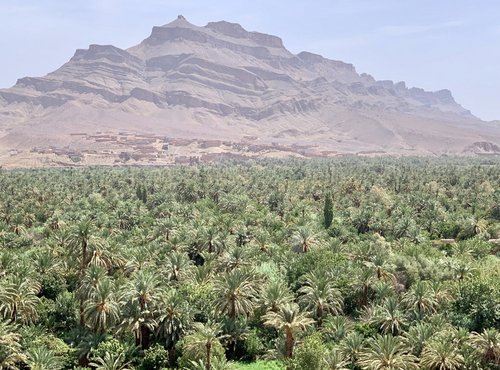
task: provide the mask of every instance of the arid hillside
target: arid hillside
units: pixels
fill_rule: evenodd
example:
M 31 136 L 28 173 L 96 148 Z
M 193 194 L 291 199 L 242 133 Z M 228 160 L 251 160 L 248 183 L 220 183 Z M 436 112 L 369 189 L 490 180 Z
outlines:
M 240 25 L 223 21 L 210 23 L 203 27 L 195 26 L 180 15 L 176 20 L 164 26 L 153 28 L 151 35 L 138 45 L 125 50 L 109 45 L 91 45 L 87 50 L 78 50 L 66 64 L 46 76 L 21 78 L 12 88 L 0 90 L 0 165 L 7 167 L 31 167 L 97 164 L 161 164 L 211 161 L 226 157 L 282 156 L 395 155 L 500 155 L 500 123 L 481 121 L 456 102 L 448 90 L 430 92 L 417 88 L 408 88 L 404 82 L 378 81 L 368 74 L 358 74 L 353 65 L 305 52 L 295 55 L 289 52 L 278 37 L 244 30 Z

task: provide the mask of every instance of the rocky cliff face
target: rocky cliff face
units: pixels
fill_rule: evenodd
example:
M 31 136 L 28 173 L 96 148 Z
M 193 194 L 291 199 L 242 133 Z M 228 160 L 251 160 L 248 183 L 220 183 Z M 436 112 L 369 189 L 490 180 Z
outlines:
M 305 52 L 294 55 L 285 48 L 280 38 L 256 32 L 249 32 L 237 24 L 226 22 L 212 22 L 203 27 L 194 26 L 181 16 L 165 26 L 153 28 L 151 35 L 138 45 L 125 50 L 113 46 L 91 45 L 87 50 L 80 50 L 61 68 L 41 78 L 20 78 L 13 88 L 0 90 L 0 130 L 4 131 L 0 144 L 5 150 L 26 151 L 42 142 L 46 144 L 85 147 L 85 142 L 74 141 L 74 132 L 92 133 L 105 130 L 166 135 L 170 137 L 231 139 L 236 143 L 249 135 L 259 143 L 289 146 L 304 145 L 314 148 L 316 153 L 342 153 L 375 152 L 411 154 L 430 153 L 458 153 L 478 142 L 499 143 L 500 131 L 498 124 L 481 122 L 453 100 L 450 90 L 430 92 L 417 88 L 408 88 L 404 82 L 378 81 L 368 74 L 358 74 L 353 65 Z

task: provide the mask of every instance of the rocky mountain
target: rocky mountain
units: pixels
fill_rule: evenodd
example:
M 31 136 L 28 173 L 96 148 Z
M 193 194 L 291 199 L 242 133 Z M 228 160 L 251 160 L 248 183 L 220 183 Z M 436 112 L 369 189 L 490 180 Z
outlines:
M 240 25 L 223 21 L 209 23 L 203 27 L 195 26 L 181 16 L 165 26 L 153 27 L 151 35 L 138 45 L 125 50 L 109 45 L 91 45 L 87 50 L 77 50 L 73 57 L 59 69 L 43 77 L 20 78 L 12 88 L 0 90 L 0 164 L 7 167 L 79 164 L 160 164 L 215 160 L 221 157 L 284 156 L 311 156 L 400 154 L 405 155 L 438 154 L 499 154 L 500 126 L 498 122 L 483 122 L 457 103 L 448 89 L 432 92 L 407 87 L 404 82 L 378 81 L 368 74 L 358 74 L 353 65 L 305 52 L 295 55 L 289 52 L 278 37 L 244 30 Z

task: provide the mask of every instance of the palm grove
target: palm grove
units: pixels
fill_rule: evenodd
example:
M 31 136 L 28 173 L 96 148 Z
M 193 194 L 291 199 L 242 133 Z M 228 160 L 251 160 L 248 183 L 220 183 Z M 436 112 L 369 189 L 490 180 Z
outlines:
M 496 160 L 468 159 L 343 159 L 329 160 L 275 160 L 173 168 L 75 169 L 0 171 L 0 369 L 237 369 L 242 368 L 339 369 L 500 369 L 500 246 L 494 241 L 500 237 L 500 163 Z M 437 242 L 453 238 L 453 243 Z

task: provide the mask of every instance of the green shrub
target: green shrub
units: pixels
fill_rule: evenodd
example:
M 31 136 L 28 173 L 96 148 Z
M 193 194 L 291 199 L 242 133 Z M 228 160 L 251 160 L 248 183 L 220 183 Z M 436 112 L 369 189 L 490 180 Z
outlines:
M 458 290 L 458 294 L 453 306 L 451 314 L 451 318 L 457 326 L 465 327 L 471 331 L 481 332 L 485 329 L 500 326 L 500 298 L 498 286 L 498 281 L 496 284 L 492 281 L 476 278 L 459 282 Z
M 99 343 L 96 349 L 91 352 L 92 357 L 99 357 L 104 358 L 105 354 L 108 353 L 114 358 L 118 358 L 120 356 L 126 356 L 128 351 L 128 346 L 115 338 L 111 338 Z
M 57 296 L 54 305 L 53 319 L 53 324 L 56 329 L 67 330 L 72 327 L 76 326 L 77 320 L 76 311 L 77 307 L 75 299 L 73 293 L 65 291 Z
M 263 343 L 257 330 L 252 330 L 246 337 L 244 343 L 244 347 L 246 355 L 246 359 L 250 360 L 254 360 L 260 355 L 264 354 L 265 347 Z
M 63 275 L 59 273 L 52 272 L 50 273 L 46 273 L 42 275 L 41 282 L 41 286 L 40 295 L 53 300 L 60 294 L 66 290 L 66 283 L 65 279 Z
M 157 344 L 152 347 L 148 349 L 144 352 L 144 357 L 141 365 L 141 369 L 146 370 L 160 369 L 168 367 L 169 358 L 167 350 L 159 344 Z
M 296 348 L 294 356 L 290 363 L 291 370 L 321 370 L 325 369 L 325 365 L 324 360 L 326 355 L 327 349 L 326 345 L 323 342 L 320 333 L 316 333 L 304 339 L 303 343 Z

